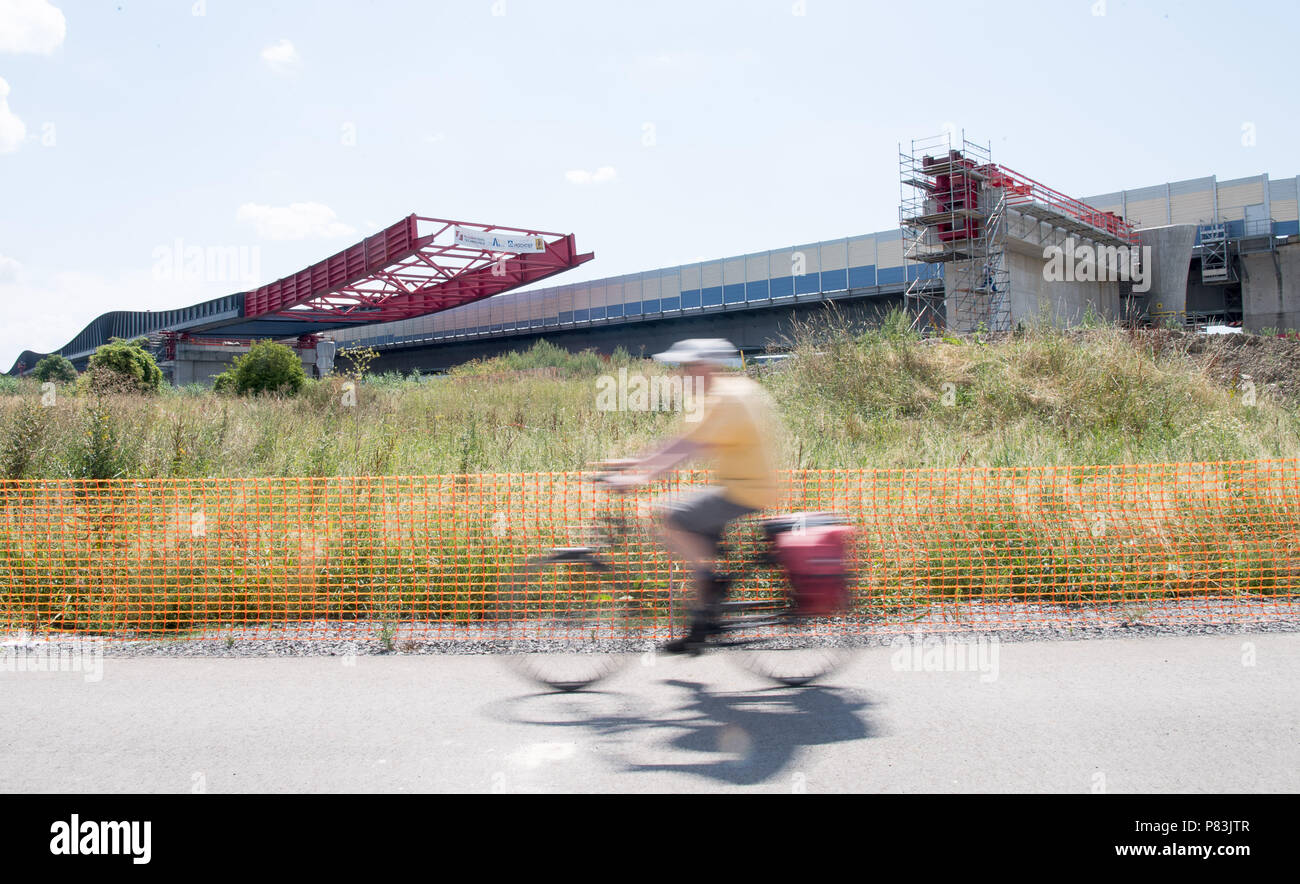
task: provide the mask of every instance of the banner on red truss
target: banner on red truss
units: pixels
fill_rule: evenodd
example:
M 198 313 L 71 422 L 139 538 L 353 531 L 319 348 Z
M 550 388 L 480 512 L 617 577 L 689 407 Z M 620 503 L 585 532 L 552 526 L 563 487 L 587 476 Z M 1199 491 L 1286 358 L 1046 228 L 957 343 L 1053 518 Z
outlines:
M 498 252 L 521 253 L 540 253 L 546 250 L 545 242 L 542 237 L 487 231 L 472 230 L 457 227 L 454 234 L 456 244 L 464 246 Z

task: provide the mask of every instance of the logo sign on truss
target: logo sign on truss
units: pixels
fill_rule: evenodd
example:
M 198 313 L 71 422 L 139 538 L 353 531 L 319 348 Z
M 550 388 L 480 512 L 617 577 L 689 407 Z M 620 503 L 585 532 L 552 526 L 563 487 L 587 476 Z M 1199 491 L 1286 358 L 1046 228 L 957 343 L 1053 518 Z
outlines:
M 546 249 L 543 237 L 522 235 L 499 231 L 489 231 L 475 230 L 457 227 L 454 233 L 454 238 L 457 245 L 497 252 L 518 253 L 543 253 Z

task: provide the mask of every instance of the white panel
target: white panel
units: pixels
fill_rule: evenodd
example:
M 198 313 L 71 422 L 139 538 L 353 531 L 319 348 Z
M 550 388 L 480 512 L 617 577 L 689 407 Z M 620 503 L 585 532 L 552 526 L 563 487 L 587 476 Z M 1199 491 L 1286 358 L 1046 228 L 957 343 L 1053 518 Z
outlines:
M 859 267 L 872 265 L 875 261 L 875 242 L 873 237 L 867 236 L 850 238 L 848 246 L 848 263 L 850 267 Z
M 1213 193 L 1207 189 L 1201 191 L 1180 195 L 1173 195 L 1171 199 L 1172 209 L 1172 224 L 1191 224 L 1208 223 L 1213 220 Z
M 745 260 L 745 268 L 747 281 L 758 281 L 768 279 L 768 257 L 767 253 L 758 253 L 760 254 L 748 256 Z
M 591 298 L 591 287 L 589 283 L 575 285 L 573 292 L 572 299 L 573 309 L 576 311 L 590 308 Z
M 769 252 L 770 272 L 773 278 L 793 276 L 793 258 L 795 249 L 790 249 L 776 250 Z
M 711 261 L 704 264 L 701 269 L 700 280 L 700 287 L 704 288 L 722 286 L 722 265 L 720 261 Z
M 726 260 L 723 264 L 723 284 L 727 285 L 746 282 L 745 269 L 746 259 L 742 257 Z
M 799 246 L 793 251 L 804 254 L 804 271 L 809 274 L 819 272 L 821 268 L 820 263 L 820 243 L 812 243 Z
M 608 288 L 607 283 L 603 282 L 592 283 L 589 287 L 589 303 L 591 307 L 601 307 L 606 306 Z
M 682 289 L 683 281 L 677 272 L 671 271 L 664 271 L 659 275 L 660 291 L 659 298 L 669 298 L 679 296 Z
M 1221 220 L 1237 220 L 1243 218 L 1243 208 L 1247 205 L 1259 204 L 1264 202 L 1262 181 L 1258 179 L 1252 179 L 1247 181 L 1230 184 L 1220 183 L 1218 192 L 1219 210 Z
M 685 265 L 680 268 L 680 284 L 683 290 L 699 289 L 701 286 L 700 280 L 701 272 L 701 266 L 697 264 L 692 265 Z
M 1285 221 L 1293 221 L 1298 219 L 1297 204 L 1297 200 L 1293 199 L 1274 199 L 1271 203 L 1271 213 L 1273 220 L 1280 222 Z
M 878 260 L 878 267 L 883 268 L 901 266 L 903 262 L 903 248 L 902 248 L 901 234 L 896 236 L 877 236 Z
M 1127 220 L 1132 224 L 1145 227 L 1160 226 L 1167 224 L 1167 204 L 1165 198 L 1161 198 L 1136 201 L 1130 198 L 1127 203 Z
M 820 262 L 821 270 L 839 270 L 847 268 L 847 260 L 846 241 L 842 240 L 822 242 L 820 249 Z

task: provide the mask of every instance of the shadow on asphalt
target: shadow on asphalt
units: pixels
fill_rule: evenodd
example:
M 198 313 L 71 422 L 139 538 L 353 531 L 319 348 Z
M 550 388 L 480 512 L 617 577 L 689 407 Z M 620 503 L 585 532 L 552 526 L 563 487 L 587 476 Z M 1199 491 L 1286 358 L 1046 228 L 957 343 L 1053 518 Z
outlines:
M 873 704 L 849 689 L 815 685 L 798 689 L 776 688 L 742 692 L 710 692 L 703 683 L 674 679 L 662 682 L 683 692 L 683 701 L 661 715 L 649 716 L 626 708 L 608 710 L 609 705 L 629 706 L 636 697 L 605 691 L 530 694 L 504 701 L 500 715 L 516 723 L 589 731 L 598 744 L 622 744 L 609 758 L 628 772 L 671 772 L 691 774 L 728 784 L 751 785 L 768 782 L 789 769 L 802 748 L 872 738 L 876 733 L 866 714 Z M 634 761 L 630 755 L 673 756 L 670 760 Z M 799 790 L 803 784 L 798 771 L 791 771 L 791 790 Z M 524 714 L 532 704 L 542 704 L 535 715 Z

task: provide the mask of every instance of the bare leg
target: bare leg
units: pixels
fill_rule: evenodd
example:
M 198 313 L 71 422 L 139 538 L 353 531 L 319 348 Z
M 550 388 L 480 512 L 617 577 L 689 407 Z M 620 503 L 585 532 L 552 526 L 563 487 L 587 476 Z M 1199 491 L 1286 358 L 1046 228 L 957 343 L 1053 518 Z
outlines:
M 684 560 L 692 575 L 692 583 L 699 609 L 705 608 L 711 601 L 708 595 L 708 576 L 713 573 L 716 562 L 712 545 L 704 538 L 694 533 L 681 530 L 673 527 L 662 520 L 655 520 L 654 526 L 661 542 L 673 553 Z

